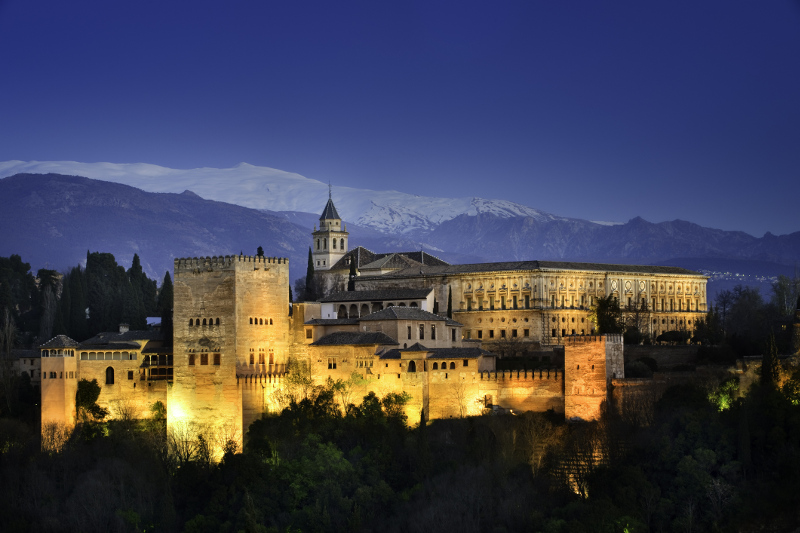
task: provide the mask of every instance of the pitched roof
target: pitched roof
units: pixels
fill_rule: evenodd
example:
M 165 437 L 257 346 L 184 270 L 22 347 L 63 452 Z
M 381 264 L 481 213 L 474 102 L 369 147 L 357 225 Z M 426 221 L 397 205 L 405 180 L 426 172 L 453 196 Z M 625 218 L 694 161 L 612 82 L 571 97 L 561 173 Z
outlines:
M 319 219 L 320 220 L 340 219 L 341 218 L 338 213 L 335 207 L 331 198 L 330 197 Z
M 312 319 L 306 322 L 305 321 L 305 325 L 358 325 L 358 318 L 327 319 L 323 319 L 319 318 L 317 319 Z
M 399 300 L 422 299 L 427 298 L 433 289 L 429 288 L 423 289 L 387 289 L 337 292 L 330 295 L 319 300 L 321 302 L 341 302 L 364 301 L 378 301 Z
M 57 348 L 78 347 L 79 343 L 76 341 L 65 335 L 58 335 L 43 344 L 38 348 Z
M 401 351 L 410 352 L 425 352 L 429 351 L 429 349 L 423 345 L 418 342 L 407 348 L 402 349 Z
M 392 277 L 416 277 L 420 275 L 439 275 L 501 271 L 522 271 L 537 270 L 546 271 L 569 270 L 655 274 L 702 275 L 700 273 L 679 267 L 644 265 L 630 265 L 557 261 L 520 261 L 428 266 L 422 268 L 412 267 L 380 276 L 385 279 Z
M 401 252 L 377 253 L 360 246 L 349 251 L 336 262 L 331 268 L 331 270 L 340 270 L 349 269 L 349 265 L 348 261 L 355 261 L 357 269 L 368 268 L 379 268 L 375 266 L 370 265 L 380 259 L 389 258 L 392 256 L 399 256 L 411 262 L 410 264 L 418 268 L 421 266 L 448 266 L 448 263 L 423 251 Z
M 392 306 L 365 316 L 358 319 L 362 321 L 393 320 L 414 320 L 437 321 L 446 321 L 446 318 L 414 307 L 406 307 Z
M 135 341 L 163 340 L 164 333 L 160 331 L 150 330 L 131 330 L 123 333 L 117 332 L 102 332 L 87 340 L 82 342 L 81 345 L 103 345 L 111 343 L 115 343 Z
M 418 262 L 396 253 L 391 253 L 359 268 L 362 270 L 393 269 L 399 269 L 410 268 L 416 266 L 422 266 Z
M 492 353 L 480 348 L 470 347 L 461 347 L 459 348 L 437 348 L 428 350 L 432 352 L 428 357 L 430 359 L 455 359 L 476 358 L 480 356 L 495 356 Z
M 395 345 L 399 344 L 387 335 L 381 332 L 347 332 L 342 331 L 332 333 L 321 338 L 312 344 L 318 346 L 341 345 Z

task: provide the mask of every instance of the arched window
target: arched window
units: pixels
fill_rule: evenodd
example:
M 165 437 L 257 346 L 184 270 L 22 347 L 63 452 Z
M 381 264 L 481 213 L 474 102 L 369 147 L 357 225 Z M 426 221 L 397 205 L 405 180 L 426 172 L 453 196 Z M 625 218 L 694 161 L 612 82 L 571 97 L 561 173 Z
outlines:
M 345 245 L 343 237 L 340 241 L 340 247 L 343 251 L 345 249 Z
M 418 306 L 416 302 L 411 302 L 410 305 L 411 308 L 418 308 Z
M 323 238 L 323 249 L 327 249 L 327 238 Z
M 337 244 L 336 239 L 332 239 L 332 248 L 335 249 L 337 248 Z
M 190 318 L 189 322 L 189 326 L 193 326 L 193 319 Z
M 361 307 L 360 312 L 360 316 L 365 316 L 369 314 L 370 314 L 369 307 L 367 304 L 362 304 Z
M 349 314 L 350 318 L 358 318 L 358 308 L 356 304 L 351 304 L 349 311 Z
M 319 251 L 320 247 L 320 241 L 321 240 L 317 239 L 317 248 Z
M 433 365 L 432 369 L 434 370 L 438 370 L 438 363 L 434 362 Z
M 253 365 L 254 363 L 254 353 L 250 353 L 250 365 Z
M 270 317 L 269 321 L 269 325 L 273 325 L 273 321 Z
M 452 362 L 450 364 L 450 369 L 455 369 L 455 364 L 456 363 Z
M 259 325 L 263 325 L 263 319 L 259 319 Z
M 408 367 L 408 372 L 416 372 L 416 365 L 414 361 L 410 361 Z
M 341 306 L 340 304 L 337 314 L 337 318 L 348 318 L 347 310 L 346 306 L 343 304 Z
M 215 320 L 217 327 L 220 323 L 220 319 L 218 318 L 216 318 L 216 322 Z
M 251 326 L 253 323 L 253 319 L 251 316 L 250 321 Z
M 205 326 L 207 325 L 207 322 L 205 318 L 202 321 L 202 325 Z
M 106 385 L 113 385 L 114 383 L 114 369 L 111 367 L 107 367 L 106 372 Z

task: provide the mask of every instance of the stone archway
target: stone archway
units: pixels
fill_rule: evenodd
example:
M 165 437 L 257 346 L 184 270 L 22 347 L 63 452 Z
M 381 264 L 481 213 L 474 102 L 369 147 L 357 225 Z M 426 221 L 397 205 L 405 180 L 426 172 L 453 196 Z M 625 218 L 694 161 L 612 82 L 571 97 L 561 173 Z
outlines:
M 408 372 L 416 372 L 416 364 L 413 360 L 409 362 L 408 367 Z

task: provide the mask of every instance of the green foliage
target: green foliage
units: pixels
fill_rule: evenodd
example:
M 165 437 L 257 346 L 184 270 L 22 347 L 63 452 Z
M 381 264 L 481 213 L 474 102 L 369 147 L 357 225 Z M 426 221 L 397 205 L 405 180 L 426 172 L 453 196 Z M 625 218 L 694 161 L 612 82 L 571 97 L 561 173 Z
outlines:
M 780 379 L 780 363 L 778 359 L 778 353 L 774 335 L 770 334 L 766 344 L 762 361 L 761 376 L 761 381 L 762 385 L 772 388 L 777 387 Z
M 161 287 L 158 293 L 158 300 L 157 304 L 159 316 L 161 317 L 161 328 L 165 341 L 168 345 L 172 345 L 173 331 L 173 311 L 174 289 L 169 272 L 167 271 L 163 279 Z
M 316 286 L 314 265 L 311 246 L 309 247 L 305 289 L 305 301 L 316 301 L 318 297 L 315 288 Z
M 452 288 L 448 286 L 448 295 L 447 312 L 447 316 L 448 318 L 452 318 L 453 309 L 452 304 Z
M 612 294 L 605 297 L 598 297 L 595 304 L 590 307 L 590 318 L 598 334 L 618 334 L 623 332 L 624 327 L 622 311 L 620 307 L 619 302 Z
M 256 254 L 257 257 L 263 257 L 264 255 L 264 251 L 262 247 L 260 246 L 258 246 Z
M 100 421 L 105 418 L 109 414 L 107 409 L 100 407 L 97 403 L 101 389 L 96 379 L 89 381 L 85 379 L 79 380 L 76 395 L 76 410 L 80 422 L 87 422 Z
M 158 421 L 165 421 L 167 416 L 166 406 L 160 401 L 155 401 L 150 407 L 150 412 L 153 420 Z
M 730 408 L 738 394 L 739 388 L 739 381 L 738 377 L 733 377 L 726 380 L 713 389 L 708 396 L 709 401 L 716 406 L 718 410 L 723 411 Z
M 687 331 L 673 330 L 669 330 L 671 331 L 666 331 L 656 337 L 656 342 L 660 343 L 675 344 L 686 344 L 691 336 Z

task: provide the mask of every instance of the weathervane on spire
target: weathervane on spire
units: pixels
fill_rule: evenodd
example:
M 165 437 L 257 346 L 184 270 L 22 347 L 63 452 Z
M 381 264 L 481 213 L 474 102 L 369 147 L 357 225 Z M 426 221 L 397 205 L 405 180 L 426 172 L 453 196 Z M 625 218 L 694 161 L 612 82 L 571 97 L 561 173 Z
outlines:
M 329 200 L 333 199 L 332 198 L 332 187 L 330 181 L 329 182 Z

